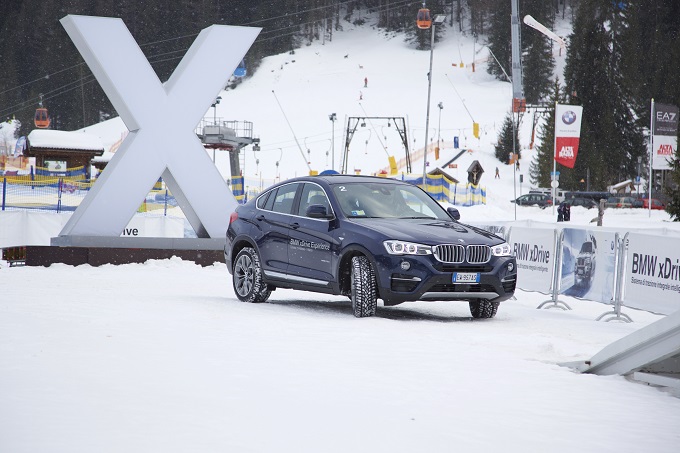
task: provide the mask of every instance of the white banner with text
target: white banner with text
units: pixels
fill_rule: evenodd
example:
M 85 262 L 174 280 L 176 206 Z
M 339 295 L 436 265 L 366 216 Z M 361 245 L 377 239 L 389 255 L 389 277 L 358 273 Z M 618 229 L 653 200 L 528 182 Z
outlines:
M 654 236 L 638 233 L 630 233 L 627 238 L 628 244 L 626 255 L 626 267 L 624 285 L 624 305 L 657 313 L 668 314 L 680 310 L 680 242 L 676 237 L 660 236 Z
M 509 244 L 511 244 L 518 268 L 518 276 L 517 287 L 526 290 L 549 293 L 551 289 L 551 284 L 555 267 L 554 254 L 555 230 L 549 229 L 526 228 L 513 226 L 510 230 Z

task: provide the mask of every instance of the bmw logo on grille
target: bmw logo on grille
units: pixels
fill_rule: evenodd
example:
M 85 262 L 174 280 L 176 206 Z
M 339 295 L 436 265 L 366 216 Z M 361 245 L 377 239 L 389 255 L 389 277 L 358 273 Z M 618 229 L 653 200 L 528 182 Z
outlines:
M 459 242 L 464 244 L 465 243 L 464 239 L 460 238 L 458 240 Z
M 562 116 L 562 120 L 565 124 L 569 125 L 573 124 L 576 120 L 576 113 L 572 111 L 566 111 Z

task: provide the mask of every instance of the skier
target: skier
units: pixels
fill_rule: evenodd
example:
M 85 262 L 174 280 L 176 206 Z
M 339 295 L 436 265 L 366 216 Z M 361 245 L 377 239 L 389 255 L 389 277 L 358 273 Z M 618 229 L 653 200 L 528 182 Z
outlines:
M 364 79 L 364 87 L 367 87 L 368 80 L 366 76 Z
M 499 169 L 500 168 L 496 167 L 495 172 L 495 179 L 500 179 L 499 173 Z

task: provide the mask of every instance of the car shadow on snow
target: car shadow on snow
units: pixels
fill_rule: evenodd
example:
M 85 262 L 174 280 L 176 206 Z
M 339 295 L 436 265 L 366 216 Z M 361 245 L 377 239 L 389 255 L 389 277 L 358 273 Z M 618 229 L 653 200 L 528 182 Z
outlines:
M 401 321 L 424 321 L 447 322 L 468 322 L 473 321 L 472 317 L 463 315 L 460 313 L 445 314 L 441 313 L 434 313 L 420 310 L 394 306 L 386 307 L 379 303 L 374 318 Z M 352 307 L 350 301 L 337 300 L 327 301 L 297 300 L 274 300 L 270 299 L 267 303 L 273 305 L 318 313 L 331 313 L 346 316 L 352 316 Z M 476 322 L 480 322 L 485 320 L 474 320 Z M 467 303 L 462 306 L 467 307 Z

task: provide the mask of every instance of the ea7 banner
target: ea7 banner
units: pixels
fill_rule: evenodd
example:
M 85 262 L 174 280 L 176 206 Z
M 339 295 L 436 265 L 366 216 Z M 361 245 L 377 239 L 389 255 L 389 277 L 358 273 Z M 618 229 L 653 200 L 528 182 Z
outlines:
M 579 144 L 582 113 L 583 107 L 563 104 L 556 104 L 555 121 L 555 161 L 569 168 L 573 168 L 576 160 Z
M 671 169 L 670 161 L 674 158 L 677 147 L 678 119 L 678 107 L 673 105 L 658 104 L 654 103 L 652 115 L 653 121 L 653 137 L 652 170 L 667 170 Z
M 680 239 L 669 236 L 655 236 L 636 233 L 629 233 L 624 278 L 624 305 L 635 308 L 667 315 L 680 309 Z

